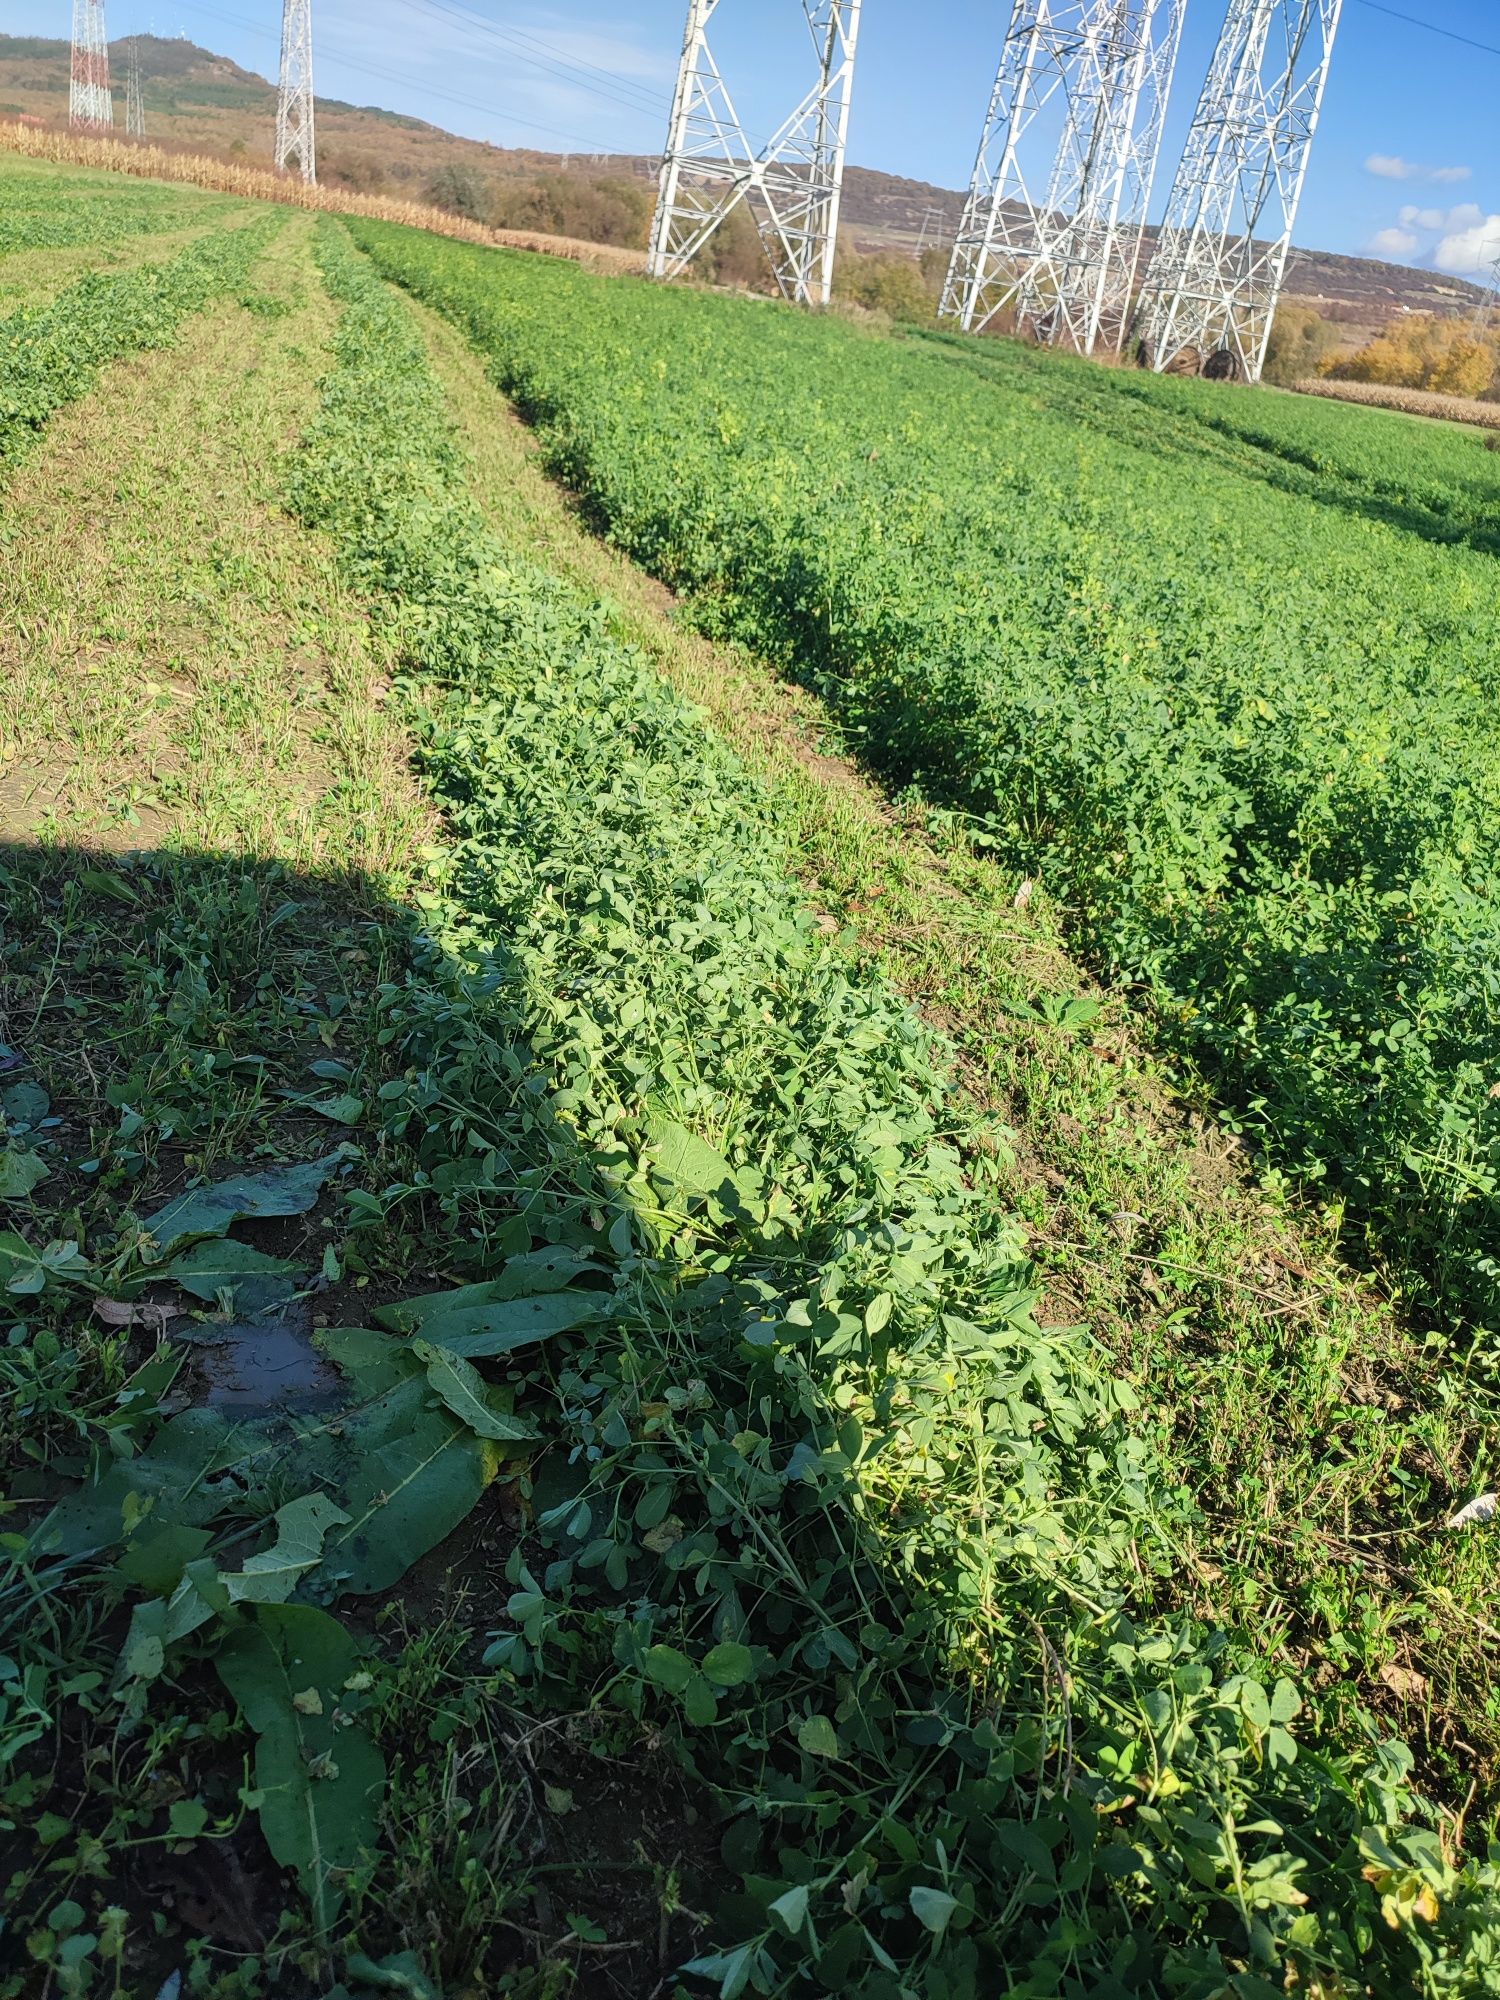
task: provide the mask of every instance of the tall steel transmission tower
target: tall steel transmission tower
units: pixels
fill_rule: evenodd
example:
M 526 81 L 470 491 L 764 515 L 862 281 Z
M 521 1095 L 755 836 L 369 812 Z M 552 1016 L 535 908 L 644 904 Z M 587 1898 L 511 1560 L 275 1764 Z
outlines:
M 128 137 L 145 138 L 145 115 L 139 37 L 134 35 L 131 40 L 127 81 L 127 97 L 126 128 Z
M 305 183 L 316 184 L 315 106 L 313 77 L 312 0 L 284 0 L 280 80 L 274 162 L 279 170 L 297 169 Z
M 1201 371 L 1259 380 L 1284 277 L 1293 228 L 1326 86 L 1343 0 L 1232 0 L 1195 114 L 1143 289 L 1137 325 L 1147 361 L 1159 371 L 1189 358 Z
M 849 118 L 862 0 L 800 0 L 817 68 L 815 82 L 782 126 L 760 150 L 753 152 L 709 43 L 709 27 L 723 0 L 691 0 L 648 260 L 650 274 L 665 279 L 680 276 L 730 214 L 743 204 L 756 220 L 783 296 L 803 304 L 827 305 L 831 295 Z
M 110 85 L 108 40 L 105 22 L 104 0 L 74 0 L 72 36 L 70 99 L 70 129 L 105 133 L 113 127 L 113 103 Z
M 1084 353 L 1121 346 L 1127 326 L 1143 231 L 1187 0 L 1015 0 L 940 310 L 970 331 L 982 331 L 1010 307 L 1019 332 Z

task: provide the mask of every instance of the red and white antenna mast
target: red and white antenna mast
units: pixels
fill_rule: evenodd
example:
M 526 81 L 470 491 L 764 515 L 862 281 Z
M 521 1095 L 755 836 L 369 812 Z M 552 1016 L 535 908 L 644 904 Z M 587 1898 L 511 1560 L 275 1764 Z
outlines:
M 103 0 L 74 0 L 70 98 L 70 129 L 81 131 L 106 133 L 113 127 L 113 107 L 109 74 L 109 54 Z

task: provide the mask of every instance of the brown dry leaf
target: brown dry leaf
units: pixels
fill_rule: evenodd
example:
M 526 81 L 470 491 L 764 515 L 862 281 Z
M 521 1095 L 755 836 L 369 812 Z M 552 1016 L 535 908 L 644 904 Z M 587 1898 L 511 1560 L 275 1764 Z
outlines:
M 181 1314 L 178 1306 L 142 1301 L 127 1303 L 100 1298 L 95 1300 L 92 1308 L 94 1316 L 107 1326 L 114 1328 L 140 1327 L 159 1333 L 164 1330 L 169 1320 Z
M 1417 1700 L 1426 1696 L 1430 1685 L 1426 1677 L 1419 1672 L 1392 1662 L 1380 1668 L 1379 1680 L 1402 1699 Z

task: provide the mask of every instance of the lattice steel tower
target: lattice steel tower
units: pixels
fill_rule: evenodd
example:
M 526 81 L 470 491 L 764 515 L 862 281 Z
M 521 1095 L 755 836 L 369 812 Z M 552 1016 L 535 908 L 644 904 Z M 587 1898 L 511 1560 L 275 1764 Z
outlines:
M 982 331 L 1009 307 L 1018 332 L 1086 354 L 1121 345 L 1128 325 L 1141 241 L 1187 0 L 1015 0 L 940 310 L 970 331 Z
M 1160 372 L 1187 359 L 1201 371 L 1259 380 L 1284 276 L 1291 238 L 1327 80 L 1343 0 L 1232 0 L 1194 117 L 1143 289 L 1137 324 L 1146 360 Z
M 128 137 L 145 138 L 145 119 L 139 36 L 133 36 L 131 40 L 127 76 L 127 95 L 126 128 Z
M 284 0 L 282 44 L 275 153 L 277 169 L 298 171 L 305 183 L 316 183 L 315 108 L 313 75 L 312 0 Z
M 730 214 L 744 204 L 757 222 L 783 296 L 803 304 L 827 305 L 831 295 L 849 116 L 862 0 L 799 0 L 812 41 L 817 79 L 779 130 L 759 151 L 752 151 L 709 43 L 709 27 L 724 0 L 691 0 L 648 260 L 650 275 L 665 279 L 681 275 Z
M 70 95 L 70 129 L 106 133 L 113 127 L 113 104 L 110 85 L 108 43 L 103 0 L 74 0 L 73 13 Z

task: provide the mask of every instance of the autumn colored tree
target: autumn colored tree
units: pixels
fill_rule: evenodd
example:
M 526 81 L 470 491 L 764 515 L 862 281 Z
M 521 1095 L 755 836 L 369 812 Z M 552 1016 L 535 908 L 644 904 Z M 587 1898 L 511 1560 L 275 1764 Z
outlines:
M 1311 307 L 1283 303 L 1277 311 L 1266 354 L 1263 377 L 1267 382 L 1284 387 L 1323 374 L 1338 341 L 1336 329 Z
M 626 248 L 645 248 L 654 204 L 654 189 L 622 176 L 594 176 L 555 172 L 524 179 L 505 180 L 496 184 L 485 219 L 497 228 L 525 230 Z
M 1384 331 L 1352 358 L 1331 371 L 1338 379 L 1428 390 L 1459 397 L 1478 398 L 1491 389 L 1500 370 L 1500 353 L 1494 337 L 1478 333 L 1466 320 L 1411 313 L 1394 319 Z
M 926 324 L 934 321 L 941 280 L 935 284 L 918 262 L 902 251 L 889 251 L 861 254 L 848 242 L 841 244 L 835 278 L 836 297 L 869 310 L 884 312 L 895 319 Z

